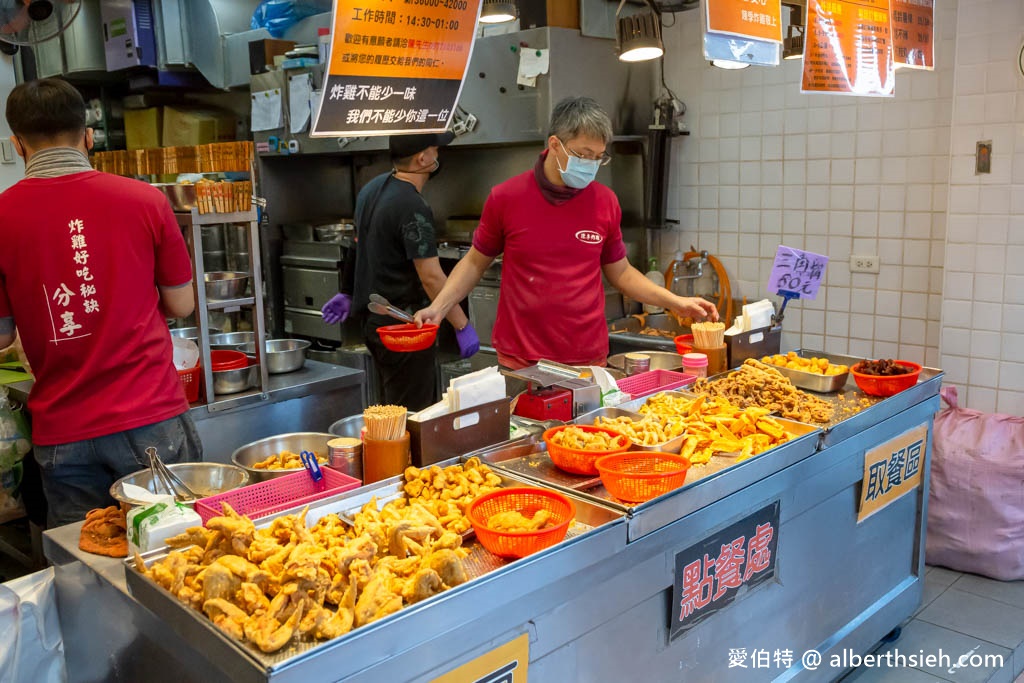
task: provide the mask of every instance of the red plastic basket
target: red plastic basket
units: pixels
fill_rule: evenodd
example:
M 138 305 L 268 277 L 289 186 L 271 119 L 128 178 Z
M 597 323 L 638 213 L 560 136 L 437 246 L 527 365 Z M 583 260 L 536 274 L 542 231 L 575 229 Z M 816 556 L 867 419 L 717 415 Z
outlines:
M 196 502 L 194 510 L 201 516 L 204 524 L 212 517 L 223 515 L 221 503 L 226 502 L 237 512 L 248 516 L 252 519 L 266 516 L 290 508 L 310 503 L 361 486 L 361 481 L 352 477 L 327 467 L 321 468 L 326 486 L 319 492 L 307 471 L 298 472 L 258 483 L 202 499 Z
M 679 388 L 693 383 L 697 378 L 693 375 L 661 369 L 657 369 L 620 379 L 617 383 L 620 390 L 628 394 L 634 399 L 661 391 L 666 391 Z
M 690 466 L 689 460 L 684 456 L 667 453 L 634 451 L 600 458 L 596 463 L 602 482 L 610 494 L 621 500 L 629 502 L 645 502 L 677 488 L 685 483 L 687 470 Z
M 571 426 L 567 425 L 548 429 L 541 435 L 547 446 L 548 454 L 553 464 L 560 469 L 571 473 L 585 475 L 594 475 L 598 473 L 594 465 L 597 459 L 609 455 L 626 451 L 633 446 L 629 438 L 616 431 L 607 428 L 587 425 L 575 425 L 574 427 L 586 432 L 595 433 L 601 433 L 613 436 L 622 446 L 609 450 L 585 450 L 567 447 L 554 442 L 552 438 L 554 434 Z
M 682 355 L 688 353 L 692 352 L 693 348 L 694 338 L 694 334 L 687 334 L 685 335 L 681 335 L 674 338 L 674 343 L 678 353 Z
M 856 384 L 867 394 L 880 397 L 888 397 L 907 389 L 916 384 L 923 366 L 910 361 L 896 360 L 895 363 L 912 371 L 902 375 L 883 376 L 864 374 L 858 371 L 859 363 L 851 367 L 851 373 L 854 377 Z
M 435 341 L 438 331 L 438 325 L 426 324 L 419 328 L 413 323 L 384 326 L 377 329 L 383 345 L 390 350 L 397 352 L 410 352 L 423 350 L 429 348 Z
M 187 402 L 193 403 L 198 401 L 202 384 L 202 373 L 201 366 L 198 365 L 190 369 L 184 370 L 178 370 L 178 376 L 184 390 Z
M 560 542 L 566 535 L 569 525 L 575 516 L 575 507 L 571 500 L 562 494 L 544 489 L 524 487 L 516 487 L 490 492 L 473 501 L 467 511 L 467 515 L 472 523 L 478 540 L 490 552 L 504 558 L 521 558 Z M 488 527 L 489 518 L 500 512 L 516 511 L 530 518 L 541 508 L 552 513 L 552 526 L 536 531 L 497 531 Z

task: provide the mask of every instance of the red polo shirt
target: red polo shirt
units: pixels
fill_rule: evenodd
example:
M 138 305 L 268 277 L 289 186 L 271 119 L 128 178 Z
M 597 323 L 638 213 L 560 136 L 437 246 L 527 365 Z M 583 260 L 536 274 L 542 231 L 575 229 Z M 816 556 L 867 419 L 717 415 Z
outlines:
M 13 316 L 36 380 L 28 400 L 33 419 L 33 442 L 52 445 L 98 437 L 158 422 L 182 414 L 188 407 L 172 359 L 172 345 L 166 324 L 158 308 L 158 286 L 175 287 L 192 279 L 191 264 L 181 232 L 165 196 L 143 182 L 92 171 L 45 179 L 24 179 L 0 195 L 0 318 Z
M 605 318 L 602 266 L 624 259 L 627 253 L 620 233 L 621 207 L 611 189 L 594 181 L 568 201 L 556 206 L 544 199 L 532 169 L 493 188 L 485 204 L 481 220 L 472 240 L 476 249 L 492 259 L 503 253 L 500 299 L 491 342 L 500 354 L 531 363 L 543 359 L 576 365 L 605 363 L 608 351 L 608 330 Z

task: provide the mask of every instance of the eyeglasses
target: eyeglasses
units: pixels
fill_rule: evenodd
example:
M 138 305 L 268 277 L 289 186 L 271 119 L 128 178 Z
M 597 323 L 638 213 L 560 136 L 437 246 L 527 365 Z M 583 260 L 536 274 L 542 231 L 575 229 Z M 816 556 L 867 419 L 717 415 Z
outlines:
M 559 138 L 559 141 L 566 152 L 580 159 L 599 162 L 599 166 L 605 166 L 612 161 L 612 156 L 605 151 L 596 157 L 584 155 L 573 150 L 566 145 Z

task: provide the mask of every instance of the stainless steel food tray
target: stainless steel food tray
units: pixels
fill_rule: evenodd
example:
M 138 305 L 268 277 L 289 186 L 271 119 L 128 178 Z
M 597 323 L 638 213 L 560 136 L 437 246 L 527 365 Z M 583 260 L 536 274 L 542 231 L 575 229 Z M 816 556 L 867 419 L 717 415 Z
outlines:
M 843 389 L 849 378 L 849 371 L 835 375 L 825 375 L 783 367 L 772 364 L 766 364 L 790 380 L 792 384 L 798 388 L 819 393 L 834 393 Z M 812 353 L 806 357 L 815 357 Z
M 613 419 L 621 417 L 627 417 L 638 422 L 646 417 L 643 414 L 617 406 L 600 408 L 578 417 L 571 423 L 582 425 L 593 425 L 598 418 L 604 417 Z M 668 441 L 657 444 L 645 445 L 633 441 L 632 450 L 671 452 L 679 454 L 684 438 L 683 434 Z
M 168 623 L 184 638 L 206 654 L 211 660 L 221 662 L 235 680 L 266 680 L 281 669 L 318 655 L 347 641 L 384 628 L 408 615 L 473 589 L 480 577 L 516 563 L 496 557 L 474 540 L 464 545 L 471 552 L 464 562 L 470 581 L 424 601 L 406 607 L 396 613 L 329 641 L 295 642 L 277 653 L 265 654 L 249 644 L 236 641 L 225 634 L 203 615 L 182 604 L 167 591 L 140 573 L 131 558 L 124 562 L 127 584 L 130 592 L 138 601 Z M 395 477 L 377 483 L 319 501 L 309 506 L 306 525 L 313 525 L 323 516 L 333 513 L 343 515 L 356 510 L 376 496 L 379 504 L 402 495 L 403 477 Z M 572 542 L 595 533 L 599 527 L 621 520 L 622 510 L 570 493 L 576 508 L 576 517 L 563 542 L 518 561 L 533 560 L 554 552 Z M 521 486 L 538 487 L 538 482 L 496 469 L 503 486 Z M 255 526 L 260 528 L 269 526 L 275 518 L 302 511 L 300 506 L 260 519 Z M 169 554 L 170 549 L 164 548 L 144 554 L 143 558 L 147 566 Z M 464 462 L 468 455 L 436 463 L 441 467 Z
M 921 372 L 915 385 L 890 397 L 883 398 L 867 395 L 857 385 L 851 374 L 839 393 L 817 395 L 822 399 L 832 404 L 835 408 L 833 419 L 823 427 L 821 449 L 845 440 L 878 424 L 886 419 L 938 394 L 944 373 L 941 369 L 924 367 Z M 816 356 L 829 358 L 833 362 L 852 366 L 865 358 L 808 349 L 797 349 L 797 354 L 806 357 Z
M 735 462 L 735 456 L 715 455 L 708 464 L 691 466 L 685 485 L 650 501 L 635 505 L 620 501 L 609 494 L 598 476 L 574 475 L 558 469 L 551 461 L 543 441 L 535 438 L 521 440 L 514 445 L 500 445 L 468 454 L 478 456 L 497 470 L 529 479 L 594 503 L 620 510 L 627 515 L 629 540 L 633 541 L 791 465 L 815 453 L 821 434 L 821 428 L 775 417 L 795 439 L 741 462 Z

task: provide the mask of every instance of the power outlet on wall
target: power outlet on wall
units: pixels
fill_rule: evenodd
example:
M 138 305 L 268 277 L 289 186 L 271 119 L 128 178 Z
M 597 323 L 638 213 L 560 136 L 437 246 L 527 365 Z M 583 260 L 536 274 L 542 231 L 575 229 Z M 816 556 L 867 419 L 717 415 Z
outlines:
M 879 273 L 879 255 L 851 255 L 850 264 L 850 273 Z

